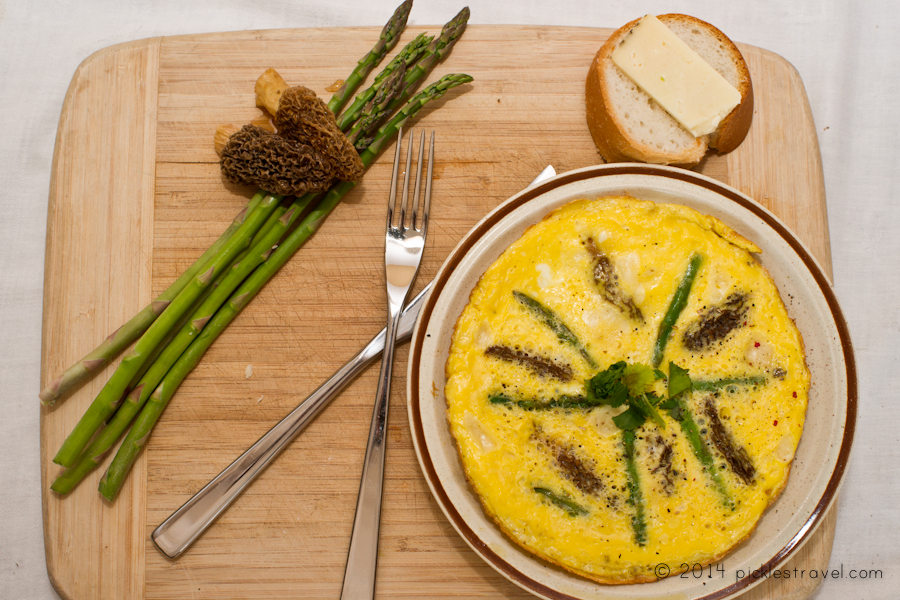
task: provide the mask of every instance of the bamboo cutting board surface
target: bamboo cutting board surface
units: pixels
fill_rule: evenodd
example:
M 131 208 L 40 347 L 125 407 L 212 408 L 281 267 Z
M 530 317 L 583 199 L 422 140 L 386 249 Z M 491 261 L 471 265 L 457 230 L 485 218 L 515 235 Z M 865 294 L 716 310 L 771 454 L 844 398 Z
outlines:
M 323 226 L 222 335 L 178 391 L 115 503 L 105 502 L 96 491 L 102 468 L 64 499 L 48 490 L 60 468 L 50 462 L 62 441 L 113 371 L 111 366 L 57 407 L 42 409 L 41 434 L 44 533 L 48 570 L 53 585 L 65 599 L 335 598 L 339 596 L 378 371 L 375 365 L 354 382 L 180 560 L 167 560 L 148 540 L 153 529 L 344 363 L 384 325 L 383 226 L 392 155 L 383 155 Z M 43 318 L 42 387 L 161 292 L 217 238 L 255 190 L 223 182 L 211 139 L 217 124 L 248 122 L 261 113 L 254 105 L 253 83 L 265 68 L 275 67 L 291 85 L 304 84 L 328 100 L 327 86 L 346 76 L 378 37 L 378 27 L 242 32 L 150 39 L 108 48 L 86 59 L 74 75 L 61 112 L 50 190 Z M 437 133 L 433 221 L 415 292 L 431 279 L 453 246 L 485 213 L 519 190 L 549 163 L 561 172 L 602 162 L 586 128 L 582 92 L 590 60 L 612 30 L 588 28 L 472 26 L 429 82 L 449 72 L 466 72 L 476 79 L 423 110 L 418 122 Z M 831 264 L 822 169 L 813 119 L 799 74 L 783 58 L 756 47 L 740 46 L 751 70 L 756 102 L 751 134 L 733 154 L 709 157 L 697 170 L 740 189 L 772 210 L 797 233 L 830 276 Z M 433 500 L 416 461 L 404 408 L 406 347 L 399 348 L 395 361 L 377 589 L 380 598 L 530 598 L 483 563 L 456 534 Z M 788 565 L 807 569 L 828 567 L 836 511 L 833 507 L 821 527 Z M 817 579 L 768 580 L 741 598 L 807 598 Z M 438 27 L 409 27 L 400 44 L 422 30 L 439 31 Z

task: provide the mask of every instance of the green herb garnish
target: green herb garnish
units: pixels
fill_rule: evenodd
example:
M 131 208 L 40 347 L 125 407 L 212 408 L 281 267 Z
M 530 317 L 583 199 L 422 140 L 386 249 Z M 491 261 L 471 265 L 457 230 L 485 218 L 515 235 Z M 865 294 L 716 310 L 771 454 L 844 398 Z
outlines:
M 585 382 L 588 399 L 597 403 L 617 407 L 627 404 L 627 410 L 613 418 L 614 423 L 621 429 L 632 430 L 639 428 L 648 418 L 664 429 L 666 425 L 655 406 L 663 399 L 651 391 L 656 381 L 665 377 L 663 373 L 646 365 L 638 363 L 629 364 L 624 361 L 619 361 Z
M 656 381 L 667 378 L 661 371 L 640 363 L 629 364 L 624 361 L 619 361 L 585 382 L 588 402 L 615 407 L 627 405 L 627 409 L 613 418 L 614 423 L 621 429 L 629 431 L 639 428 L 649 419 L 665 430 L 665 423 L 658 409 L 665 409 L 674 420 L 681 421 L 684 415 L 684 405 L 678 399 L 692 390 L 692 383 L 687 370 L 670 361 L 666 397 L 659 396 L 652 390 Z

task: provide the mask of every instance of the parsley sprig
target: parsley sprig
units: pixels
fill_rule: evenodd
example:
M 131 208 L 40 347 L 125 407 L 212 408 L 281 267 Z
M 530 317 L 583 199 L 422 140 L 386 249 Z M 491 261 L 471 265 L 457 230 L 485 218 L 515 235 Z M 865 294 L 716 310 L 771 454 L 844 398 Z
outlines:
M 649 419 L 665 430 L 665 423 L 658 409 L 666 409 L 672 418 L 679 421 L 684 418 L 684 404 L 678 400 L 692 389 L 692 383 L 687 371 L 670 361 L 666 393 L 665 397 L 655 393 L 654 388 L 657 381 L 667 379 L 665 374 L 659 370 L 640 363 L 628 363 L 620 360 L 585 382 L 588 400 L 596 404 L 607 405 L 616 408 L 627 404 L 627 410 L 612 418 L 617 427 L 624 430 L 634 430 L 639 428 Z

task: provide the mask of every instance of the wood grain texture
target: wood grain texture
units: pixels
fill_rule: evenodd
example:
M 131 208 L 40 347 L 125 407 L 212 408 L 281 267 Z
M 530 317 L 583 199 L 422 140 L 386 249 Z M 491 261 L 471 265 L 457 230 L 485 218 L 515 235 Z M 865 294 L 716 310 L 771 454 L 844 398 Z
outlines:
M 118 500 L 109 505 L 96 492 L 99 470 L 65 499 L 46 491 L 59 470 L 49 459 L 111 373 L 111 367 L 54 409 L 43 409 L 41 431 L 47 564 L 53 584 L 65 599 L 323 598 L 339 596 L 377 375 L 375 366 L 351 385 L 179 561 L 165 560 L 148 539 L 155 527 L 337 369 L 384 325 L 383 222 L 391 158 L 383 156 L 321 229 L 222 335 L 176 394 Z M 45 282 L 42 385 L 89 350 L 168 285 L 217 238 L 254 190 L 222 182 L 212 144 L 216 125 L 247 122 L 261 113 L 254 106 L 253 82 L 266 67 L 276 67 L 290 84 L 302 83 L 327 99 L 325 88 L 348 73 L 377 37 L 377 27 L 225 33 L 147 40 L 110 48 L 87 59 L 75 74 L 60 119 L 50 197 Z M 584 118 L 583 83 L 589 61 L 612 30 L 583 28 L 472 26 L 430 80 L 450 72 L 467 72 L 476 79 L 423 110 L 418 122 L 437 132 L 434 202 L 428 245 L 416 289 L 431 278 L 454 245 L 484 214 L 528 183 L 548 163 L 560 172 L 599 163 Z M 830 258 L 823 179 L 814 125 L 800 77 L 786 61 L 767 51 L 741 45 L 753 77 L 757 107 L 749 137 L 733 154 L 708 157 L 698 169 L 749 194 L 777 213 L 803 239 L 830 275 Z M 433 500 L 416 463 L 404 406 L 406 347 L 396 352 L 377 590 L 379 598 L 531 598 L 485 565 L 456 534 Z M 834 530 L 834 510 L 790 564 L 808 569 L 827 566 Z M 814 579 L 771 580 L 742 596 L 748 599 L 809 597 Z M 420 31 L 435 28 L 409 27 L 403 41 Z
M 60 116 L 50 188 L 43 316 L 42 381 L 70 365 L 149 302 L 152 285 L 157 87 L 160 39 L 153 39 L 111 47 L 92 55 L 80 65 L 73 78 Z M 145 588 L 146 460 L 141 457 L 115 505 L 105 502 L 96 491 L 96 478 L 63 499 L 48 490 L 60 469 L 50 462 L 56 450 L 113 371 L 118 360 L 64 402 L 42 409 L 41 441 L 44 537 L 49 577 L 63 598 L 141 598 Z

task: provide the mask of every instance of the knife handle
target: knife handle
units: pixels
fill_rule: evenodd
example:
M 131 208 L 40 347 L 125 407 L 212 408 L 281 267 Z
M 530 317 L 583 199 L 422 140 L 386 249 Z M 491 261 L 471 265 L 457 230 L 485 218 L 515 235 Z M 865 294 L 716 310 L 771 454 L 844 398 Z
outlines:
M 386 330 L 382 329 L 360 352 L 267 433 L 154 530 L 150 538 L 161 552 L 172 559 L 178 557 L 226 510 L 269 464 L 337 395 L 351 381 L 381 354 L 384 347 Z M 411 336 L 418 313 L 430 287 L 430 282 L 404 309 L 400 321 L 397 338 L 398 342 L 408 340 Z

